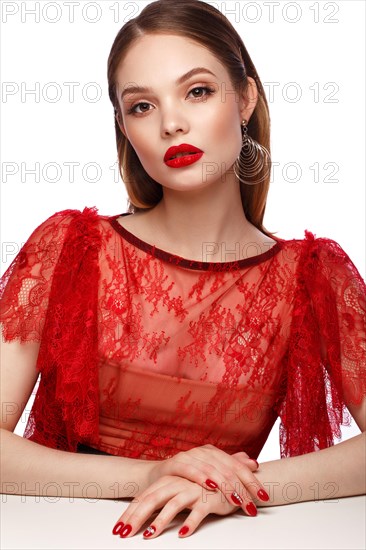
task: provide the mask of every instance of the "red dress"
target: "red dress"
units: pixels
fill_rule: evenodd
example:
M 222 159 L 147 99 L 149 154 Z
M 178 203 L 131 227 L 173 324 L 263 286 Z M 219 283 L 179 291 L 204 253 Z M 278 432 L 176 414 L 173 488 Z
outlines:
M 253 257 L 221 263 L 191 261 L 161 250 L 135 237 L 112 217 L 98 215 L 96 208 L 86 208 L 82 211 L 67 210 L 54 214 L 35 230 L 1 279 L 0 290 L 1 304 L 0 315 L 4 340 L 40 341 L 37 365 L 41 378 L 24 437 L 49 447 L 75 452 L 79 443 L 114 455 L 155 460 L 166 458 L 180 451 L 210 443 L 231 454 L 243 450 L 256 459 L 279 415 L 281 457 L 295 456 L 332 446 L 334 437 L 341 438 L 340 425 L 350 425 L 346 403 L 360 403 L 366 394 L 365 282 L 346 253 L 337 242 L 305 232 L 305 239 L 275 239 L 277 243 Z

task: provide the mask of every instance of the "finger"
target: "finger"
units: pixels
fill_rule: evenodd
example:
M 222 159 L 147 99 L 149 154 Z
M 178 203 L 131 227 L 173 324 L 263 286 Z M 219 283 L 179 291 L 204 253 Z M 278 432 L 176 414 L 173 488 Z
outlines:
M 204 477 L 208 476 L 210 480 L 215 480 L 216 484 L 223 495 L 231 505 L 240 506 L 249 515 L 256 515 L 257 511 L 254 503 L 250 498 L 250 493 L 263 501 L 268 501 L 269 497 L 264 487 L 251 472 L 249 466 L 244 466 L 237 458 L 233 457 L 222 451 L 213 447 L 207 446 L 207 452 L 203 453 L 205 457 L 209 452 L 209 458 L 204 461 L 186 453 L 181 453 L 177 465 L 181 463 L 183 467 L 182 469 L 177 468 L 177 474 L 197 482 L 195 478 L 198 472 L 206 472 Z M 245 492 L 245 484 L 248 482 L 251 493 Z M 195 469 L 194 475 L 190 474 L 192 467 Z M 216 457 L 223 458 L 223 462 L 219 461 Z M 198 478 L 202 479 L 202 473 L 200 473 Z M 194 449 L 198 451 L 204 447 Z M 240 477 L 237 472 L 241 472 Z M 193 464 L 198 465 L 193 467 Z
M 180 538 L 187 537 L 193 534 L 198 527 L 206 516 L 209 515 L 205 509 L 199 506 L 195 506 L 185 520 L 183 525 L 179 528 L 178 535 Z
M 161 488 L 169 484 L 171 485 L 171 480 L 170 482 L 167 475 L 165 477 L 154 483 L 153 486 L 149 486 L 143 493 L 139 494 L 133 499 L 120 517 L 119 517 L 112 530 L 113 535 L 119 535 L 123 538 L 129 535 L 132 531 L 132 526 L 130 522 L 134 515 L 136 510 L 140 505 L 144 498 L 148 495 L 152 493 L 156 490 Z
M 193 456 L 193 455 L 186 452 L 180 452 L 171 459 L 158 466 L 162 475 L 168 475 L 179 476 L 191 481 L 195 482 L 206 489 L 217 490 L 219 484 L 223 479 L 216 468 L 209 463 Z
M 211 455 L 220 457 L 224 463 L 233 468 L 233 474 L 228 470 L 226 470 L 226 481 L 228 484 L 228 489 L 233 489 L 235 486 L 234 492 L 230 494 L 230 503 L 234 502 L 237 506 L 242 506 L 246 512 L 249 505 L 249 515 L 256 515 L 256 507 L 249 497 L 251 495 L 260 500 L 267 502 L 269 498 L 265 488 L 253 474 L 251 470 L 254 470 L 252 458 L 247 460 L 249 460 L 243 468 L 240 464 L 239 458 L 243 458 L 249 456 L 244 452 L 240 452 L 230 456 L 223 451 L 209 444 L 197 449 L 201 449 Z M 242 486 L 249 490 L 249 496 L 246 491 L 244 497 L 241 494 Z M 254 463 L 259 466 L 255 459 Z M 236 464 L 240 465 L 238 470 Z M 218 488 L 223 492 L 222 487 Z
M 165 504 L 179 494 L 181 487 L 181 481 L 179 480 L 174 483 L 171 482 L 157 487 L 156 485 L 143 493 L 138 497 L 138 501 L 132 502 L 118 521 L 113 529 L 113 534 L 118 534 L 122 538 L 134 536 L 145 522 L 149 520 L 154 512 L 161 509 Z
M 241 452 L 233 453 L 231 456 L 239 459 L 244 461 L 249 459 L 250 461 L 251 459 L 247 453 L 243 451 L 239 451 Z
M 257 471 L 259 467 L 259 463 L 254 459 L 246 459 L 248 460 L 244 463 L 251 469 L 252 472 Z
M 257 461 L 255 458 L 251 458 L 248 454 L 243 451 L 240 451 L 240 452 L 232 454 L 231 456 L 238 459 L 246 464 L 249 463 L 249 464 L 254 463 L 258 469 L 259 467 L 258 459 Z
M 247 515 L 253 516 L 257 516 L 257 509 L 253 500 L 253 498 L 258 499 L 264 502 L 268 502 L 269 496 L 264 487 L 247 467 L 245 467 L 236 472 L 238 482 L 235 482 L 233 478 L 231 478 L 230 483 L 223 487 L 218 487 L 226 497 L 228 501 L 240 507 L 245 511 Z M 233 485 L 236 485 L 233 491 L 232 489 Z M 230 492 L 230 499 L 227 497 Z
M 257 465 L 256 461 L 252 461 L 245 452 L 240 452 L 236 454 L 238 456 L 231 456 L 211 445 L 207 445 L 199 448 L 194 448 L 188 451 L 178 453 L 173 457 L 158 465 L 157 471 L 152 473 L 150 483 L 153 483 L 162 477 L 168 475 L 179 476 L 197 483 L 205 489 L 216 491 L 218 489 L 218 485 L 228 481 L 220 472 L 221 463 L 222 459 L 230 468 L 234 460 L 241 465 L 243 461 L 253 471 L 257 470 Z M 210 457 L 206 459 L 208 450 Z M 217 459 L 217 451 L 220 453 Z
M 245 482 L 250 483 L 252 486 L 257 484 L 256 497 L 263 501 L 268 501 L 269 497 L 265 489 L 254 476 L 248 466 L 243 466 L 240 460 L 211 445 L 204 445 L 206 446 L 194 448 L 186 452 L 180 452 L 171 459 L 160 465 L 160 471 L 168 474 L 182 477 L 195 482 L 199 484 L 206 489 L 218 488 L 224 496 L 229 504 L 242 507 L 247 515 L 257 515 L 257 510 L 247 491 L 245 491 Z M 245 475 L 238 476 L 236 472 L 240 470 L 245 472 Z M 247 477 L 250 473 L 251 477 Z
M 249 459 L 249 460 L 255 463 L 256 467 L 257 470 L 259 468 L 259 464 L 257 460 L 252 458 Z
M 168 502 L 166 504 L 158 515 L 143 533 L 144 538 L 154 538 L 160 535 L 169 525 L 176 515 L 192 505 L 197 500 L 197 496 L 188 496 L 185 492 L 178 494 Z
M 222 461 L 229 466 L 232 464 L 232 458 L 248 466 L 250 470 L 254 472 L 259 468 L 259 464 L 257 460 L 249 457 L 247 453 L 243 451 L 238 452 L 231 455 L 218 448 L 211 445 L 206 445 L 200 448 L 191 449 L 188 453 L 183 453 L 185 459 L 188 454 L 192 457 L 193 451 L 197 450 L 198 456 L 192 458 L 202 459 L 202 453 L 201 449 L 209 452 L 211 456 L 218 456 L 220 461 Z M 214 464 L 211 460 L 207 459 L 203 459 L 204 462 Z M 199 453 L 201 456 L 200 458 Z
M 249 457 L 247 453 L 243 452 L 237 452 L 239 453 L 235 453 L 231 456 L 235 458 L 241 462 L 247 465 L 248 465 L 253 472 L 259 468 L 259 464 L 257 460 Z

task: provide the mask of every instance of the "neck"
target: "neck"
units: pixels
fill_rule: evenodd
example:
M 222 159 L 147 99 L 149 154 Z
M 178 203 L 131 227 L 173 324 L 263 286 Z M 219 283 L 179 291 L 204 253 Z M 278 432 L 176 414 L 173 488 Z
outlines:
M 258 230 L 246 219 L 241 200 L 239 183 L 236 179 L 224 182 L 219 185 L 183 192 L 170 189 L 165 187 L 163 197 L 156 207 L 150 211 L 150 217 L 155 234 L 159 236 L 159 242 L 165 242 L 167 247 L 172 242 L 177 255 L 201 261 L 233 261 L 239 258 L 241 245 L 258 241 Z

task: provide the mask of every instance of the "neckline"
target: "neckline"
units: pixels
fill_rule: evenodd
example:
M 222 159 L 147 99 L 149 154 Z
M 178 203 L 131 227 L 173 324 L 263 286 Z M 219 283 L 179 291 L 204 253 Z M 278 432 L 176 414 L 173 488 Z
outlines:
M 284 240 L 279 238 L 275 238 L 276 242 L 270 249 L 258 255 L 247 258 L 225 262 L 206 262 L 184 258 L 167 251 L 161 249 L 151 244 L 144 241 L 129 231 L 117 221 L 117 218 L 134 214 L 128 212 L 109 217 L 108 219 L 112 227 L 125 239 L 131 244 L 155 257 L 174 265 L 191 269 L 205 271 L 226 271 L 259 264 L 269 259 L 278 253 L 282 248 Z

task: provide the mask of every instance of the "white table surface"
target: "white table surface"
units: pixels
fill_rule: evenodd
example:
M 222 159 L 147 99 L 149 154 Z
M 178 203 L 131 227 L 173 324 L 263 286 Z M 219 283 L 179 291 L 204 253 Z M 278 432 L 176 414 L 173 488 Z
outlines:
M 315 501 L 271 507 L 259 508 L 257 517 L 251 518 L 240 512 L 227 516 L 209 515 L 195 533 L 185 539 L 179 539 L 177 533 L 188 512 L 182 512 L 158 538 L 145 540 L 142 536 L 142 528 L 134 537 L 122 539 L 112 534 L 112 529 L 130 500 L 103 500 L 7 495 L 1 496 L 1 549 L 105 549 L 124 548 L 185 549 L 248 549 L 253 550 L 280 549 L 301 549 L 364 550 L 366 546 L 366 496 L 361 496 L 323 501 Z

